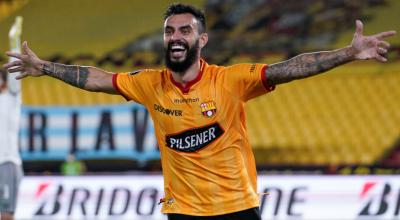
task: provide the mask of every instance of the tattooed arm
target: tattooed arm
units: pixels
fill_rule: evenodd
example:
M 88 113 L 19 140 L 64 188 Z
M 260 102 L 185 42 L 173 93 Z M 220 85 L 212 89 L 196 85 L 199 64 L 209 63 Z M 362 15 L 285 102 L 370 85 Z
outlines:
M 344 64 L 353 60 L 354 60 L 354 51 L 350 46 L 345 48 L 333 51 L 318 52 L 301 54 L 286 61 L 270 65 L 266 70 L 266 77 L 268 80 L 268 82 L 271 86 L 284 83 L 289 82 L 293 80 L 300 79 L 315 75 L 331 69 L 342 64 Z
M 18 60 L 2 65 L 10 72 L 22 72 L 15 78 L 20 79 L 30 76 L 39 77 L 37 76 L 47 75 L 56 78 L 76 87 L 90 91 L 102 92 L 114 94 L 118 94 L 113 86 L 112 81 L 112 73 L 93 67 L 73 65 L 67 65 L 46 61 L 39 59 L 35 53 L 28 47 L 27 42 L 23 42 L 23 50 L 22 54 L 10 52 L 6 52 L 8 56 L 17 58 Z
M 61 80 L 73 86 L 90 91 L 103 92 L 115 94 L 116 92 L 112 84 L 112 73 L 106 72 L 105 71 L 95 67 L 84 66 L 72 65 L 66 65 L 57 63 L 47 62 L 43 62 L 41 66 L 41 72 L 45 74 Z
M 382 32 L 371 36 L 363 36 L 363 24 L 358 19 L 356 22 L 356 31 L 350 46 L 340 49 L 332 51 L 309 53 L 302 54 L 283 62 L 270 65 L 266 70 L 265 74 L 269 84 L 271 86 L 292 81 L 293 80 L 300 79 L 315 75 L 326 71 L 338 66 L 349 62 L 355 60 L 375 59 L 382 62 L 386 62 L 387 60 L 384 56 L 390 46 L 389 42 L 384 41 L 383 38 L 395 35 L 395 31 Z

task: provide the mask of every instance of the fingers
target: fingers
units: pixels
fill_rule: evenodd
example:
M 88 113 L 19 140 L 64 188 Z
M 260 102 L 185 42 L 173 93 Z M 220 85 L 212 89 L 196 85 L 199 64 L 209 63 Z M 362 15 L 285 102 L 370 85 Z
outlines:
M 24 66 L 18 64 L 23 62 L 20 61 L 18 60 L 16 61 L 15 61 L 8 63 L 2 66 L 5 68 L 7 68 L 8 73 L 15 73 L 19 72 L 19 75 L 18 75 L 14 78 L 18 80 L 21 79 L 22 79 L 30 75 L 26 70 Z
M 377 52 L 382 55 L 386 54 L 387 53 L 387 49 L 383 48 L 380 47 L 380 49 L 379 47 Z
M 375 59 L 381 62 L 387 62 L 387 60 L 386 55 L 388 51 L 387 49 L 382 47 L 378 47 L 376 51 L 377 52 L 375 56 Z
M 360 20 L 356 20 L 356 29 L 355 34 L 360 35 L 364 34 L 363 33 L 363 24 Z
M 24 49 L 28 48 L 29 50 L 28 44 L 27 46 L 27 41 L 24 41 L 23 44 Z
M 25 69 L 24 67 L 20 66 L 14 68 L 10 68 L 6 71 L 8 71 L 8 73 L 23 72 Z
M 376 53 L 377 51 L 375 58 L 376 59 L 381 62 L 386 62 L 387 60 L 386 55 L 390 46 L 390 44 L 384 41 L 380 41 L 379 43 L 378 41 L 378 47 Z
M 24 72 L 22 72 L 22 73 L 15 77 L 15 79 L 19 80 L 24 78 L 30 75 Z
M 380 40 L 387 37 L 394 36 L 396 33 L 396 31 L 392 30 L 391 31 L 387 31 L 383 32 L 373 35 L 375 37 Z
M 3 65 L 4 70 L 5 69 L 8 69 L 12 67 L 18 66 L 22 66 L 23 64 L 24 63 L 20 60 L 17 60 L 10 62 Z
M 24 41 L 23 44 L 23 49 L 25 53 L 26 54 L 30 56 L 36 56 L 32 50 L 28 47 L 28 45 L 27 41 Z
M 14 78 L 18 80 L 26 77 L 30 75 L 29 74 L 25 72 L 25 68 L 24 67 L 20 65 L 21 61 L 17 60 L 18 61 L 15 61 L 8 63 L 4 65 L 3 64 L 3 68 L 6 68 L 9 74 L 10 73 L 14 73 L 18 72 L 21 73 Z M 15 68 L 12 68 L 13 67 Z
M 16 58 L 22 60 L 26 57 L 22 54 L 8 51 L 7 53 L 6 51 L 6 54 L 7 56 Z
M 376 59 L 381 62 L 386 62 L 387 60 L 388 59 L 383 56 L 379 54 L 378 53 L 375 57 L 375 59 Z
M 9 51 L 7 52 L 6 53 L 7 56 L 16 58 L 22 60 L 24 60 L 28 58 L 32 58 L 37 57 L 35 53 L 29 48 L 27 43 L 25 40 L 23 43 L 23 54 Z
M 378 44 L 378 46 L 383 48 L 388 49 L 390 48 L 390 44 L 388 42 L 384 41 L 379 41 Z

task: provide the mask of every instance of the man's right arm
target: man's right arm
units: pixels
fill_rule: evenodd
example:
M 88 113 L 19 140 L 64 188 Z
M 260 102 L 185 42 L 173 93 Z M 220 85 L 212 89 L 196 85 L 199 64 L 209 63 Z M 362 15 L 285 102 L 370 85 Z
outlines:
M 21 72 L 15 79 L 21 79 L 29 76 L 38 77 L 43 75 L 47 75 L 58 79 L 71 85 L 85 90 L 99 92 L 103 92 L 113 94 L 119 94 L 114 87 L 112 80 L 113 74 L 95 67 L 72 65 L 67 65 L 46 61 L 39 59 L 35 53 L 28 47 L 27 42 L 23 42 L 23 53 L 8 52 L 6 54 L 17 59 L 2 66 L 11 73 L 16 72 Z
M 102 92 L 114 94 L 117 94 L 117 92 L 113 86 L 112 79 L 112 73 L 108 72 L 95 67 L 84 66 L 74 65 L 67 65 L 45 61 L 41 65 L 41 72 L 49 76 L 56 78 L 65 82 L 71 85 L 85 90 L 97 92 Z

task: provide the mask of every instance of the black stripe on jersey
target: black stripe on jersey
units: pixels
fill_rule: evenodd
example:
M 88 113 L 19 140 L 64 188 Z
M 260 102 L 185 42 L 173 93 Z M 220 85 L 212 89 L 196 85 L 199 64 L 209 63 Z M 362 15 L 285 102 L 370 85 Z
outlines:
M 213 124 L 203 127 L 190 129 L 180 133 L 166 136 L 166 143 L 168 147 L 174 150 L 182 152 L 195 152 L 200 150 L 204 148 L 213 142 L 221 136 L 225 132 L 218 123 L 213 123 Z

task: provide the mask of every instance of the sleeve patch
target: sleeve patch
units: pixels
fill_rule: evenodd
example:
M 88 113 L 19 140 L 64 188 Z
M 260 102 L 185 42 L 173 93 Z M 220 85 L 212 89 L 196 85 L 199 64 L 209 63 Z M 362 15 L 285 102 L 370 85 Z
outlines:
M 128 75 L 132 76 L 142 71 L 143 70 L 136 70 L 128 73 L 130 74 Z
M 252 66 L 251 64 L 250 73 L 253 73 L 254 72 L 256 68 L 256 64 L 253 64 Z

